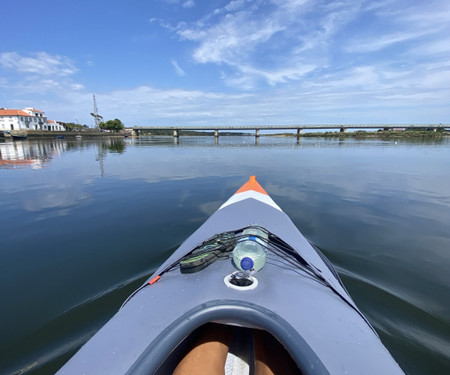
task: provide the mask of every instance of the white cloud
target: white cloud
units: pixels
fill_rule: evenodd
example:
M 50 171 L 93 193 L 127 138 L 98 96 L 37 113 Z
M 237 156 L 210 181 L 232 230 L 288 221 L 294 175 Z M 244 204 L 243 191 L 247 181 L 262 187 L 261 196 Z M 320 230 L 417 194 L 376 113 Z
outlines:
M 436 30 L 432 28 L 428 28 L 427 30 L 399 32 L 385 35 L 366 38 L 355 43 L 345 48 L 348 52 L 359 53 L 374 52 L 391 46 L 397 44 L 405 42 L 413 42 L 430 34 L 435 33 Z
M 79 70 L 69 58 L 61 55 L 53 55 L 46 52 L 34 52 L 27 55 L 22 55 L 17 52 L 5 52 L 0 54 L 0 66 L 7 70 L 11 71 L 16 75 L 4 79 L 3 83 L 5 87 L 15 92 L 16 96 L 21 97 L 33 97 L 27 101 L 38 101 L 40 96 L 56 95 L 62 97 L 75 93 L 83 91 L 84 85 L 74 81 L 72 76 Z
M 173 5 L 180 5 L 180 2 L 183 8 L 191 8 L 195 7 L 196 4 L 194 0 L 162 0 L 168 4 Z
M 84 89 L 84 85 L 75 83 L 71 85 L 71 88 L 74 90 L 78 91 Z
M 194 0 L 189 0 L 185 1 L 182 5 L 183 8 L 191 8 L 195 7 L 195 3 Z
M 200 40 L 201 44 L 194 53 L 194 57 L 198 62 L 203 63 L 213 62 L 214 63 L 226 63 L 230 65 L 236 65 L 256 49 L 258 45 L 265 43 L 275 34 L 283 29 L 283 26 L 275 24 L 270 21 L 257 21 L 249 22 L 246 18 L 241 15 L 230 16 L 222 23 L 207 30 L 207 32 L 195 34 L 188 30 L 180 33 L 180 35 L 192 40 Z
M 353 68 L 343 73 L 328 72 L 320 78 L 297 81 L 288 79 L 290 73 L 280 77 L 274 75 L 271 79 L 285 82 L 260 92 L 233 93 L 183 89 L 165 89 L 149 86 L 141 86 L 129 89 L 121 89 L 108 92 L 96 92 L 96 96 L 99 113 L 105 118 L 120 118 L 126 126 L 147 125 L 169 125 L 180 124 L 206 126 L 217 124 L 250 124 L 343 123 L 428 122 L 445 123 L 445 113 L 450 95 L 450 69 L 444 67 L 430 70 L 419 79 L 415 70 L 406 71 L 401 74 L 384 66 L 368 65 L 357 68 Z M 60 87 L 49 79 L 46 90 L 47 94 L 41 97 L 36 94 L 24 96 L 22 102 L 15 101 L 19 108 L 30 105 L 30 98 L 33 106 L 45 110 L 50 118 L 62 121 L 76 121 L 92 125 L 92 119 L 89 115 L 92 110 L 92 94 L 81 87 Z M 243 75 L 241 85 L 253 85 L 245 77 L 262 74 L 253 72 L 248 75 Z
M 272 86 L 294 80 L 298 80 L 306 74 L 315 70 L 316 66 L 311 64 L 309 65 L 305 64 L 305 65 L 300 64 L 299 66 L 292 66 L 285 68 L 280 68 L 276 70 L 262 69 L 255 68 L 251 66 L 246 66 L 242 65 L 238 67 L 241 73 L 228 77 L 224 76 L 229 84 L 233 86 L 237 86 L 241 88 L 249 90 L 257 86 L 257 80 L 262 79 Z
M 331 74 L 331 89 L 337 87 L 333 84 L 339 82 L 351 87 L 365 83 L 374 85 L 371 89 L 391 87 L 396 83 L 388 83 L 384 73 L 389 74 L 393 77 L 401 77 L 405 68 L 413 64 L 410 58 L 413 54 L 420 55 L 416 48 L 422 46 L 424 51 L 448 56 L 448 21 L 450 13 L 450 6 L 438 1 L 429 6 L 418 4 L 401 4 L 392 0 L 369 2 L 362 0 L 323 1 L 299 0 L 272 0 L 264 2 L 251 2 L 244 0 L 234 0 L 191 23 L 180 23 L 175 26 L 165 25 L 165 27 L 178 35 L 181 41 L 187 40 L 197 44 L 192 50 L 193 60 L 201 64 L 212 64 L 222 67 L 218 75 L 226 84 L 244 90 L 260 89 L 262 82 L 274 87 L 296 81 L 302 85 L 326 84 L 323 74 Z M 380 67 L 371 60 L 365 60 L 356 55 L 372 54 L 402 44 L 401 53 L 387 55 L 384 59 L 391 62 L 392 68 L 381 72 L 371 71 L 367 66 Z M 361 23 L 361 19 L 368 19 L 367 25 Z M 341 59 L 336 61 L 336 55 Z
M 450 69 L 447 68 L 446 70 L 441 70 L 443 69 L 438 70 L 425 72 L 418 80 L 418 81 L 423 88 L 431 90 L 434 90 L 438 88 L 445 89 L 448 93 L 450 86 Z M 447 95 L 447 100 L 449 97 Z
M 246 3 L 249 3 L 253 0 L 234 0 L 227 3 L 224 7 L 218 8 L 216 8 L 212 13 L 212 14 L 206 16 L 204 20 L 211 18 L 212 16 L 216 16 L 222 14 L 239 10 L 245 7 Z
M 234 0 L 230 2 L 229 2 L 223 9 L 228 12 L 236 11 L 237 10 L 243 7 L 248 0 Z
M 0 64 L 5 69 L 13 70 L 22 73 L 30 73 L 45 76 L 66 76 L 73 75 L 78 70 L 67 57 L 56 55 L 51 55 L 45 52 L 40 52 L 29 54 L 32 56 L 22 56 L 16 52 L 4 52 L 0 54 Z
M 425 3 L 409 4 L 404 8 L 400 9 L 397 14 L 398 20 L 406 25 L 411 25 L 415 28 L 424 29 L 431 28 L 437 28 L 441 27 L 445 28 L 449 28 L 450 10 L 450 3 L 445 0 L 441 1 L 434 1 Z
M 421 56 L 426 56 L 431 57 L 437 55 L 441 55 L 444 59 L 448 65 L 448 56 L 450 56 L 450 38 L 443 37 L 443 38 L 430 41 L 424 42 L 420 44 L 417 44 L 416 48 L 410 51 L 410 53 L 420 57 Z
M 287 53 L 286 60 L 292 59 L 294 61 L 269 68 L 263 66 L 258 61 L 258 54 L 261 48 L 265 48 L 268 44 L 276 45 L 277 41 L 273 40 L 279 33 L 283 33 L 287 29 L 286 19 L 296 23 L 294 13 L 303 11 L 303 6 L 308 2 L 307 0 L 285 3 L 276 12 L 263 17 L 255 16 L 259 9 L 257 3 L 247 7 L 248 1 L 243 0 L 229 2 L 225 7 L 213 11 L 213 16 L 220 16 L 220 20 L 212 22 L 212 14 L 208 15 L 194 24 L 181 24 L 177 29 L 177 33 L 182 40 L 189 40 L 199 43 L 193 52 L 193 59 L 201 64 L 210 63 L 221 65 L 226 64 L 233 69 L 235 74 L 224 75 L 228 84 L 235 85 L 245 89 L 254 87 L 257 82 L 261 80 L 273 85 L 293 79 L 298 79 L 311 70 L 312 64 L 303 64 L 293 51 L 281 51 L 277 53 Z M 276 50 L 272 53 L 277 54 Z
M 245 0 L 232 1 L 195 22 L 188 24 L 184 23 L 172 28 L 182 40 L 188 40 L 198 43 L 191 54 L 196 62 L 203 64 L 225 65 L 232 69 L 231 73 L 221 75 L 229 85 L 247 90 L 258 87 L 261 82 L 271 85 L 277 85 L 293 80 L 302 80 L 305 75 L 313 72 L 322 65 L 327 63 L 327 49 L 333 38 L 343 27 L 354 19 L 360 10 L 362 1 L 343 1 L 331 3 L 322 1 L 300 0 L 273 0 L 269 2 L 249 2 Z M 264 57 L 260 55 L 261 51 L 268 51 Z
M 177 75 L 181 77 L 186 75 L 185 71 L 179 66 L 178 62 L 174 59 L 173 60 L 172 58 L 171 63 L 174 68 Z
M 426 47 L 429 43 L 441 45 L 440 40 L 445 40 L 450 30 L 448 21 L 450 18 L 450 3 L 443 1 L 436 1 L 429 3 L 412 3 L 408 2 L 402 5 L 391 0 L 379 3 L 374 9 L 370 4 L 362 11 L 375 10 L 372 18 L 377 20 L 377 29 L 362 28 L 361 36 L 357 37 L 349 43 L 346 49 L 349 52 L 375 52 L 401 43 L 412 52 L 418 48 L 418 43 Z

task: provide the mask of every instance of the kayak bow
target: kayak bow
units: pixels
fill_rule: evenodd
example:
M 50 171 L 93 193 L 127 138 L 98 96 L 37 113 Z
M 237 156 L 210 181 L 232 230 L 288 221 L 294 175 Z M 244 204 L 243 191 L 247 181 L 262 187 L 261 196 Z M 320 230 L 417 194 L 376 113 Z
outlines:
M 210 322 L 266 331 L 281 343 L 304 374 L 404 374 L 381 341 L 376 332 L 348 294 L 331 263 L 302 235 L 289 218 L 253 177 L 232 196 L 165 261 L 141 288 L 131 295 L 113 318 L 98 331 L 61 370 L 59 374 L 164 374 L 172 372 L 196 330 Z M 264 247 L 266 258 L 265 264 L 259 272 L 238 270 L 232 259 L 233 250 L 237 244 L 250 238 Z M 264 235 L 247 235 L 243 232 L 249 228 Z

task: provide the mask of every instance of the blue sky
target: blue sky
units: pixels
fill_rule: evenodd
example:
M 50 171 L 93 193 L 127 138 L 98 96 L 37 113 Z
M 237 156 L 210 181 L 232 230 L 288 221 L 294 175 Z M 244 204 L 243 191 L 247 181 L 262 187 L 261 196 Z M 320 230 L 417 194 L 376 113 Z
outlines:
M 230 1 L 202 0 L 1 0 L 0 7 L 2 18 L 0 33 L 0 107 L 19 108 L 30 106 L 46 111 L 49 118 L 67 122 L 77 121 L 92 126 L 92 93 L 96 94 L 99 113 L 106 119 L 119 118 L 127 125 L 170 125 L 183 124 L 202 125 L 227 124 L 450 123 L 450 0 L 378 0 L 236 0 Z

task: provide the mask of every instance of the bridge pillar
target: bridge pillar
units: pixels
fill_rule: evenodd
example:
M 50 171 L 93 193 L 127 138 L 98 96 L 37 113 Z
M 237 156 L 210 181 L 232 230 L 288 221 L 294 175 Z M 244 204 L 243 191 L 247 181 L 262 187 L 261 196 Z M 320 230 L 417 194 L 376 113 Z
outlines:
M 302 135 L 302 129 L 298 128 L 297 131 L 297 139 L 301 137 Z
M 346 132 L 346 128 L 342 127 L 340 129 L 340 133 L 345 133 Z
M 259 138 L 260 134 L 260 129 L 256 129 L 255 133 L 255 137 L 258 138 Z
M 175 129 L 173 133 L 174 138 L 178 138 L 179 137 L 179 133 L 180 133 L 178 129 Z
M 218 129 L 215 129 L 214 131 L 214 135 L 217 140 L 219 136 L 219 132 Z

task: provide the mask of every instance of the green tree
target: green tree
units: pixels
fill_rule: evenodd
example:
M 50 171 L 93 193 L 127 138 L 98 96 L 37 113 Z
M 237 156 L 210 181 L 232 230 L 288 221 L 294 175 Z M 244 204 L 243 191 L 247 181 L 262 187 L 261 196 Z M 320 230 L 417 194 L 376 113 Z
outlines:
M 67 131 L 78 131 L 85 130 L 89 128 L 87 125 L 85 125 L 74 123 L 66 123 L 62 122 L 63 126 L 65 127 Z
M 65 130 L 70 131 L 74 130 L 74 125 L 76 124 L 72 123 L 63 123 L 63 126 L 67 129 Z
M 103 117 L 99 115 L 94 113 L 90 113 L 90 115 L 94 118 L 95 122 L 96 124 L 97 122 L 98 121 L 103 120 Z
M 113 119 L 115 120 L 109 120 L 105 122 L 100 122 L 99 127 L 104 130 L 108 130 L 117 132 L 123 130 L 124 128 L 124 126 L 122 122 L 118 119 Z

